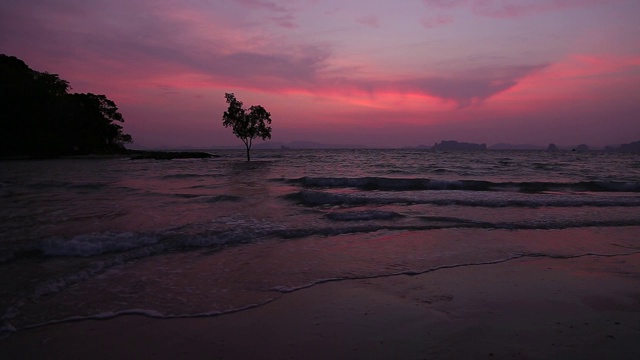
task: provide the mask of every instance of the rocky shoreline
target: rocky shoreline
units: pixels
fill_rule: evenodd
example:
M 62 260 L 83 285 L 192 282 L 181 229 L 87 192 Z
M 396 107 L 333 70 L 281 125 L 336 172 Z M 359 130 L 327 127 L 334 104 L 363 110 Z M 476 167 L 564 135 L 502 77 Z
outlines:
M 210 158 L 219 157 L 219 155 L 216 155 L 205 152 L 183 151 L 149 151 L 129 150 L 128 152 L 131 160 L 149 159 L 160 160 L 185 159 L 201 158 Z
M 0 157 L 0 160 L 39 160 L 62 159 L 98 159 L 121 158 L 128 158 L 132 160 L 150 159 L 157 160 L 188 159 L 194 159 L 215 158 L 220 156 L 206 152 L 192 151 L 154 151 L 132 150 L 127 150 L 119 153 L 89 154 L 75 155 L 52 155 L 48 156 L 38 155 L 24 155 L 4 156 Z

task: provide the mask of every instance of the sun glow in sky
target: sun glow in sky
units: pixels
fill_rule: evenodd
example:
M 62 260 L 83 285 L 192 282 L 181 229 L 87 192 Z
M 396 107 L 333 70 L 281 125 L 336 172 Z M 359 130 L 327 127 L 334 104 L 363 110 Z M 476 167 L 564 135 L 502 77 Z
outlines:
M 125 118 L 124 128 L 140 147 L 238 145 L 238 140 L 222 124 L 222 114 L 226 107 L 224 92 L 233 92 L 245 105 L 260 104 L 272 113 L 273 141 L 305 140 L 337 144 L 361 144 L 373 147 L 397 147 L 427 144 L 446 139 L 492 144 L 502 142 L 545 145 L 549 143 L 607 145 L 640 140 L 640 1 L 634 0 L 272 0 L 161 1 L 139 0 L 7 0 L 0 2 L 0 52 L 20 58 L 35 70 L 55 73 L 72 84 L 73 91 L 103 94 L 116 102 Z

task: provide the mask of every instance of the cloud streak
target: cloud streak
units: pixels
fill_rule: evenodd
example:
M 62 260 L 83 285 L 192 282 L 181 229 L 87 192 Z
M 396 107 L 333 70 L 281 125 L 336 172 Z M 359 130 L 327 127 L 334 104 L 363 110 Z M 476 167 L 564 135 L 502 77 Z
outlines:
M 444 15 L 438 15 L 440 16 L 431 17 L 427 17 L 420 20 L 421 25 L 425 28 L 430 29 L 440 26 L 452 23 L 454 21 L 452 16 Z
M 295 15 L 295 11 L 284 4 L 288 4 L 291 2 L 283 1 L 257 0 L 235 0 L 239 3 L 250 9 L 264 10 L 276 14 L 269 18 L 281 27 L 290 29 L 297 28 L 298 26 Z
M 360 23 L 360 24 L 374 28 L 379 28 L 381 25 L 381 19 L 376 15 L 367 15 L 365 16 L 361 16 L 356 18 L 356 22 Z
M 524 17 L 539 14 L 561 11 L 577 8 L 581 8 L 598 5 L 605 5 L 618 0 L 423 0 L 423 2 L 428 9 L 439 11 L 452 11 L 458 9 L 466 9 L 475 15 L 486 17 L 503 19 Z M 427 21 L 428 28 L 443 24 L 436 21 Z
M 513 66 L 496 69 L 479 69 L 472 74 L 468 73 L 459 76 L 447 78 L 439 77 L 431 77 L 409 82 L 425 93 L 442 99 L 455 102 L 459 108 L 470 106 L 474 104 L 480 104 L 484 101 L 494 96 L 510 89 L 517 85 L 520 81 L 527 77 L 535 74 L 548 66 L 546 63 L 541 65 L 519 66 Z

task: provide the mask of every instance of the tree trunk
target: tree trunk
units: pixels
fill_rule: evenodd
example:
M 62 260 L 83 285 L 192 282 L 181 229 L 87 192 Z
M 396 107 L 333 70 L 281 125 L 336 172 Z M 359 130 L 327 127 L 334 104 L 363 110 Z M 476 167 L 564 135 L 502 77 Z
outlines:
M 246 145 L 247 155 L 247 161 L 250 162 L 250 149 L 249 145 Z

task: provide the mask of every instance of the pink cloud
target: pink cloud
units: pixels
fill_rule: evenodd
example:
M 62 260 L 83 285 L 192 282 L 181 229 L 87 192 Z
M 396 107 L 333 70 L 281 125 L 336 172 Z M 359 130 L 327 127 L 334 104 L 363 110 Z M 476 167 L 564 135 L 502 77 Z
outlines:
M 234 0 L 243 5 L 254 8 L 258 8 L 276 12 L 288 12 L 288 9 L 277 1 L 261 0 Z
M 237 0 L 237 2 L 249 8 L 265 10 L 277 14 L 276 16 L 272 16 L 270 19 L 274 21 L 278 26 L 289 29 L 299 27 L 295 20 L 294 11 L 288 7 L 282 4 L 282 1 L 256 0 Z
M 453 17 L 444 15 L 434 17 L 424 18 L 419 22 L 423 25 L 422 26 L 428 29 L 431 29 L 440 26 L 452 23 L 453 21 Z
M 542 98 L 561 100 L 569 98 L 590 98 L 599 97 L 603 95 L 620 97 L 635 96 L 640 89 L 638 79 L 640 75 L 640 56 L 617 56 L 607 55 L 573 54 L 554 64 L 522 84 L 523 88 L 528 90 L 537 89 L 536 95 Z
M 545 13 L 574 8 L 586 7 L 601 4 L 608 4 L 615 0 L 423 0 L 423 3 L 430 8 L 442 9 L 469 8 L 474 14 L 488 17 L 499 18 L 507 18 L 528 16 L 540 13 Z
M 564 112 L 564 116 L 578 118 L 582 116 L 592 116 L 596 113 L 608 120 L 602 123 L 617 123 L 620 119 L 637 117 L 638 109 L 637 98 L 640 93 L 640 57 L 635 56 L 584 55 L 571 55 L 523 79 L 515 86 L 499 94 L 482 108 L 494 114 L 504 113 L 513 116 L 543 112 L 558 117 L 560 112 Z
M 457 109 L 479 104 L 515 86 L 521 81 L 547 67 L 547 65 L 532 65 L 530 66 L 507 66 L 469 70 L 461 73 L 444 76 L 425 76 L 413 79 L 392 79 L 381 81 L 362 81 L 348 82 L 360 89 L 372 93 L 385 93 L 410 94 L 439 99 L 456 104 Z
M 272 17 L 271 19 L 279 26 L 285 28 L 291 29 L 299 27 L 300 26 L 296 23 L 295 18 L 292 14 L 288 13 L 281 15 Z
M 467 4 L 471 1 L 469 0 L 423 0 L 423 1 L 427 6 L 432 7 L 448 9 L 462 6 Z
M 381 21 L 379 17 L 375 15 L 367 15 L 365 16 L 358 17 L 357 16 L 356 21 L 357 22 L 364 25 L 375 28 L 379 28 L 381 25 Z
M 359 96 L 387 96 L 406 95 L 451 103 L 460 108 L 481 103 L 517 85 L 520 81 L 543 68 L 544 64 L 520 66 L 508 65 L 462 71 L 456 73 L 436 76 L 426 73 L 416 73 L 409 78 L 381 74 L 376 78 L 366 77 L 356 68 L 330 72 L 325 71 L 334 54 L 329 47 L 318 45 L 299 45 L 273 42 L 273 39 L 257 39 L 249 32 L 226 28 L 225 22 L 216 22 L 192 8 L 155 9 L 154 21 L 144 25 L 144 30 L 153 33 L 153 37 L 123 37 L 116 26 L 113 31 L 100 31 L 88 26 L 81 31 L 66 33 L 67 38 L 53 42 L 46 38 L 39 39 L 43 43 L 29 42 L 42 51 L 69 53 L 68 44 L 75 44 L 75 56 L 67 59 L 61 70 L 45 68 L 39 70 L 58 71 L 75 74 L 70 77 L 61 72 L 62 78 L 80 78 L 87 83 L 98 83 L 102 89 L 91 89 L 97 92 L 110 91 L 110 95 L 127 102 L 137 101 L 147 94 L 155 94 L 168 87 L 186 90 L 196 82 L 199 88 L 214 87 L 238 88 L 267 93 L 301 93 L 343 97 L 352 94 Z M 243 0 L 243 4 L 286 15 L 286 10 L 276 2 L 249 0 Z M 44 34 L 49 33 L 51 24 L 42 21 L 30 27 Z M 361 19 L 370 26 L 379 25 L 379 18 L 372 16 Z M 450 21 L 446 16 L 436 20 L 442 23 Z M 100 64 L 101 71 L 95 72 L 95 64 Z M 72 81 L 73 86 L 83 85 L 79 82 Z M 215 43 L 210 42 L 210 36 L 215 36 Z M 135 30 L 137 23 L 131 23 Z
M 508 18 L 528 16 L 540 13 L 545 13 L 559 11 L 567 9 L 583 7 L 607 3 L 612 1 L 596 0 L 542 0 L 532 1 L 527 1 L 495 2 L 485 1 L 474 1 L 473 8 L 474 13 L 489 17 L 500 18 Z
M 308 73 L 310 81 L 294 82 L 281 79 L 269 80 L 271 92 L 307 94 L 340 98 L 353 97 L 351 101 L 369 103 L 365 98 L 374 98 L 378 99 L 388 97 L 396 99 L 401 98 L 421 98 L 425 101 L 437 101 L 453 103 L 458 109 L 481 104 L 486 100 L 512 88 L 524 79 L 547 67 L 547 65 L 532 65 L 530 66 L 509 66 L 471 70 L 456 75 L 442 76 L 424 76 L 411 79 L 394 78 L 382 79 L 365 79 L 345 76 L 324 78 L 316 74 Z M 250 90 L 257 91 L 267 85 L 255 82 L 246 83 L 245 88 Z

